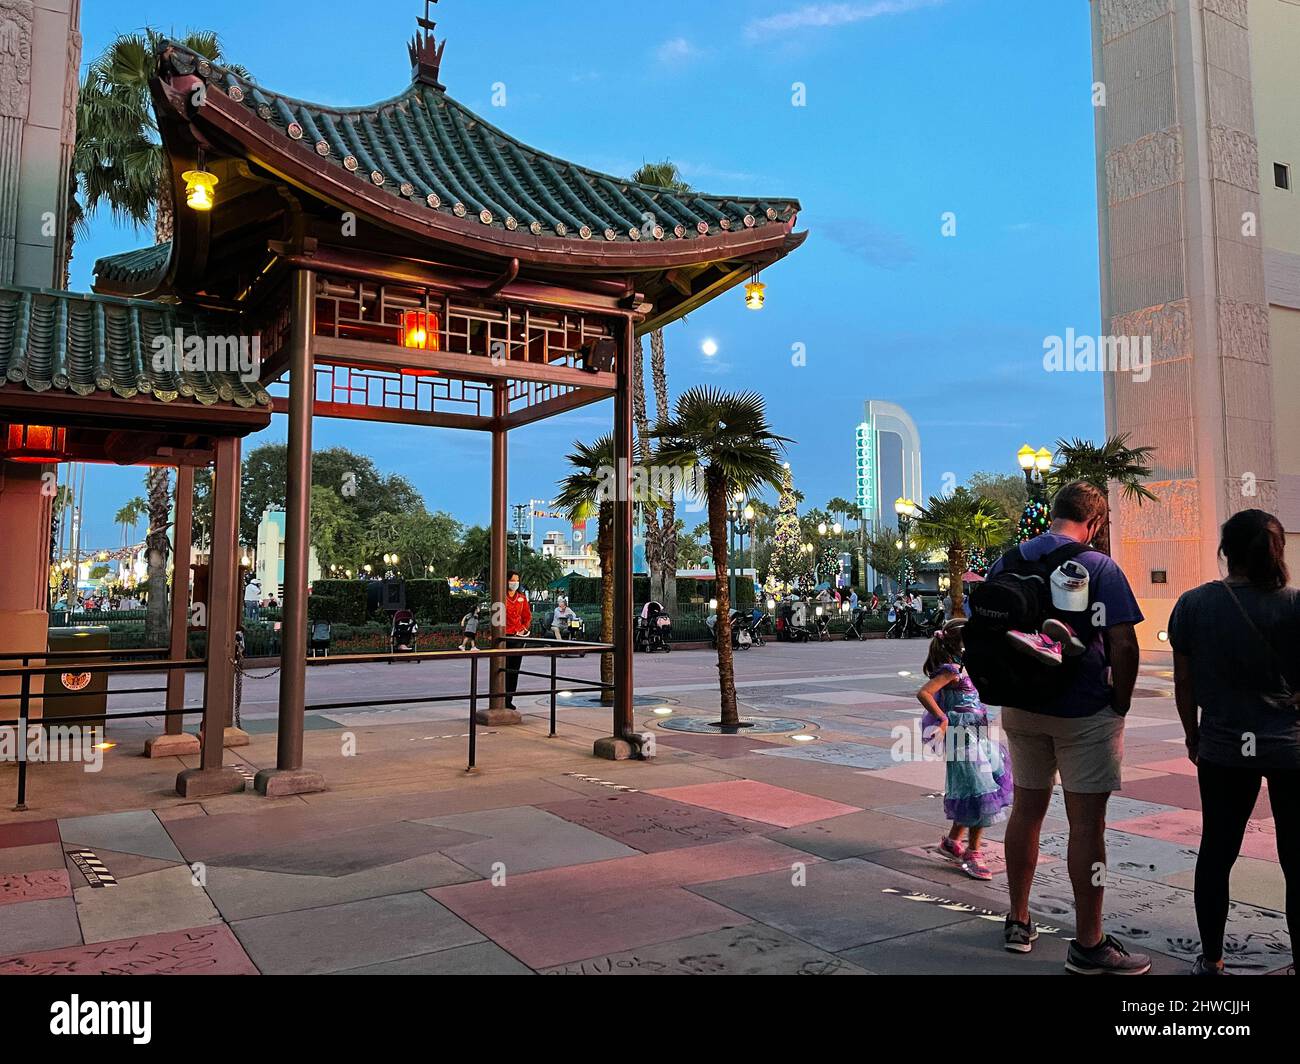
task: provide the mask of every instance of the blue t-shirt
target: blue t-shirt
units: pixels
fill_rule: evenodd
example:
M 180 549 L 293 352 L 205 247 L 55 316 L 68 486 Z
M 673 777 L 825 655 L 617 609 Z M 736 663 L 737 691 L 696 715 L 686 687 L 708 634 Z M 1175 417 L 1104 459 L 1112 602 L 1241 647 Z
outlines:
M 1046 715 L 1071 718 L 1088 717 L 1112 705 L 1112 693 L 1109 681 L 1109 663 L 1103 638 L 1104 629 L 1118 625 L 1142 622 L 1143 616 L 1124 573 L 1110 556 L 1088 549 L 1073 560 L 1083 565 L 1089 573 L 1089 605 L 1099 623 L 1076 633 L 1089 647 L 1077 661 L 1075 681 L 1067 692 L 1056 700 L 1035 708 Z M 1033 561 L 1075 541 L 1065 535 L 1047 532 L 1021 544 L 1019 549 L 1026 560 Z M 1000 558 L 989 571 L 990 578 L 1005 567 Z M 1099 603 L 1105 609 L 1096 610 Z

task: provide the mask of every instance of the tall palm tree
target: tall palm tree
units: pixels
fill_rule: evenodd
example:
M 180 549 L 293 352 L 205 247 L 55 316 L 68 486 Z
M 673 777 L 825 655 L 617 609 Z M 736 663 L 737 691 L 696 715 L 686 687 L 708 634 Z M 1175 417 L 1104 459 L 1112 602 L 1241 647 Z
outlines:
M 171 510 L 170 467 L 155 466 L 148 469 L 145 476 L 149 526 L 145 540 L 147 564 L 147 595 L 146 636 L 149 646 L 165 646 L 169 631 L 168 591 L 166 573 L 167 560 L 171 547 L 169 535 Z
M 115 219 L 143 227 L 153 220 L 156 244 L 172 239 L 174 211 L 171 183 L 152 108 L 149 83 L 155 72 L 158 45 L 169 36 L 148 27 L 141 32 L 121 35 L 88 67 L 78 95 L 76 133 L 69 184 L 75 196 L 70 200 L 63 272 L 65 283 L 75 237 L 84 233 L 87 221 L 101 205 L 109 208 Z M 214 62 L 222 61 L 222 49 L 216 33 L 192 31 L 179 42 Z M 249 75 L 239 66 L 226 64 L 243 78 Z
M 1046 475 L 1048 489 L 1054 493 L 1067 483 L 1077 480 L 1088 481 L 1107 493 L 1112 482 L 1118 483 L 1123 498 L 1136 501 L 1140 505 L 1147 501 L 1157 501 L 1157 496 L 1143 483 L 1154 474 L 1150 462 L 1156 448 L 1148 446 L 1129 447 L 1129 434 L 1109 437 L 1100 445 L 1078 438 L 1057 441 L 1053 468 Z M 1092 546 L 1106 555 L 1112 553 L 1109 521 L 1098 534 Z
M 967 571 L 970 550 L 977 548 L 986 549 L 1002 540 L 1010 527 L 1010 519 L 997 503 L 959 486 L 951 495 L 932 496 L 927 507 L 922 510 L 912 527 L 913 534 L 923 549 L 946 551 L 954 616 L 961 612 L 963 598 L 962 577 Z
M 575 522 L 589 520 L 594 514 L 597 519 L 597 549 L 602 576 L 601 599 L 601 642 L 613 643 L 615 618 L 614 543 L 615 498 L 611 491 L 617 466 L 613 436 L 606 434 L 590 444 L 575 440 L 573 452 L 565 457 L 572 470 L 562 481 L 554 505 Z M 601 656 L 602 704 L 613 705 L 613 655 L 606 653 Z M 634 505 L 639 513 L 662 504 L 664 500 L 652 494 L 647 498 L 635 500 Z
M 670 614 L 675 612 L 677 603 L 676 582 L 677 557 L 675 501 L 670 495 L 658 511 L 647 508 L 644 521 L 647 568 L 650 576 L 652 598 L 662 602 Z M 651 372 L 656 419 L 664 419 L 670 411 L 666 377 L 666 353 L 663 330 L 655 329 L 650 332 Z M 656 163 L 644 163 L 630 178 L 638 183 L 666 189 L 676 194 L 689 193 L 691 189 L 674 163 L 666 160 Z M 634 385 L 633 403 L 638 436 L 643 442 L 650 436 L 650 420 L 646 400 L 642 348 L 639 342 L 634 353 L 633 381 Z
M 736 727 L 740 724 L 736 698 L 730 615 L 731 602 L 727 577 L 728 567 L 727 516 L 729 501 L 735 492 L 749 493 L 766 483 L 779 490 L 784 472 L 780 456 L 790 439 L 772 433 L 762 397 L 756 393 L 726 393 L 714 388 L 697 385 L 679 397 L 673 418 L 661 421 L 653 434 L 660 441 L 655 460 L 676 466 L 702 468 L 707 501 L 710 548 L 715 576 L 717 604 L 716 634 L 722 727 Z
M 115 514 L 114 521 L 122 527 L 122 546 L 126 547 L 129 543 L 129 538 L 134 532 L 140 518 L 146 515 L 149 507 L 143 498 L 137 496 L 128 500 Z

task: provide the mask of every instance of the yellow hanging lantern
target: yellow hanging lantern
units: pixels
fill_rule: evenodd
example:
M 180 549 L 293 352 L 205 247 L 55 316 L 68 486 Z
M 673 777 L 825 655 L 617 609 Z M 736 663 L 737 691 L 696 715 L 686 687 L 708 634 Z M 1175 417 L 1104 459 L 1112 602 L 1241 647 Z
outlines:
M 753 310 L 762 310 L 765 300 L 765 285 L 757 279 L 757 274 L 745 287 L 745 303 L 747 308 Z
M 214 189 L 219 179 L 213 174 L 203 169 L 185 171 L 182 176 L 186 185 L 186 203 L 192 209 L 200 211 L 208 211 L 212 209 L 214 201 Z

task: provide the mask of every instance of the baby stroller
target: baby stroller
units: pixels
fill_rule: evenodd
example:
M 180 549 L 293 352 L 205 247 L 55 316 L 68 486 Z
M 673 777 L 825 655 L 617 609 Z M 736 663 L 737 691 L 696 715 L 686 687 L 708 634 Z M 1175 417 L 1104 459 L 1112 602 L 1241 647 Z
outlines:
M 651 653 L 657 650 L 671 652 L 671 643 L 672 621 L 660 602 L 651 601 L 646 603 L 637 619 L 634 643 L 634 649 Z
M 731 628 L 731 646 L 736 650 L 748 650 L 753 644 L 753 639 L 749 625 L 749 618 L 738 610 L 732 609 L 729 613 Z M 705 622 L 710 634 L 710 639 L 713 646 L 717 647 L 717 613 L 712 613 Z
M 801 602 L 797 604 L 789 599 L 779 605 L 777 613 L 776 628 L 778 641 L 801 642 L 808 642 L 812 634 L 805 624 L 806 608 Z
M 866 620 L 869 612 L 866 607 L 860 605 L 849 613 L 849 620 L 845 635 L 845 640 L 862 640 L 864 636 Z
M 394 612 L 390 634 L 390 652 L 395 654 L 400 653 L 413 653 L 417 651 L 418 626 L 411 610 L 401 610 Z
M 813 631 L 818 641 L 830 641 L 831 635 L 829 623 L 831 604 L 818 604 L 815 608 L 814 612 Z
M 320 654 L 327 657 L 329 653 L 332 637 L 332 627 L 330 623 L 322 621 L 317 621 L 312 625 L 309 640 L 309 654 L 314 657 Z

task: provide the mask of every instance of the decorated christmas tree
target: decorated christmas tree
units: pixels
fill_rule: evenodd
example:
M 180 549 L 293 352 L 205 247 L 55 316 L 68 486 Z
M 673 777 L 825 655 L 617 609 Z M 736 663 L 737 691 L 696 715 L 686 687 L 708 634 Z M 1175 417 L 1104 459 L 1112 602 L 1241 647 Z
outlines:
M 1034 499 L 1029 502 L 1022 513 L 1018 525 L 1018 541 L 1023 542 L 1036 537 L 1047 531 L 1051 523 L 1050 512 L 1050 503 L 1042 499 Z
M 786 596 L 797 590 L 805 593 L 811 584 L 811 556 L 802 549 L 802 538 L 793 486 L 792 471 L 787 463 L 783 476 L 774 528 L 773 545 L 764 592 L 770 595 Z

